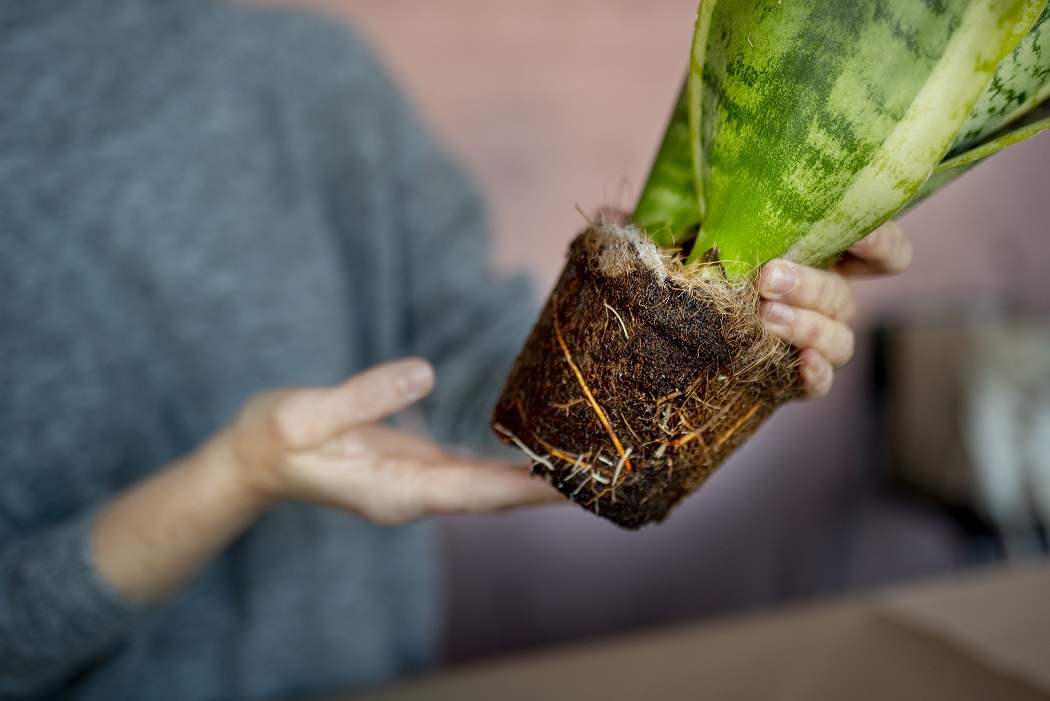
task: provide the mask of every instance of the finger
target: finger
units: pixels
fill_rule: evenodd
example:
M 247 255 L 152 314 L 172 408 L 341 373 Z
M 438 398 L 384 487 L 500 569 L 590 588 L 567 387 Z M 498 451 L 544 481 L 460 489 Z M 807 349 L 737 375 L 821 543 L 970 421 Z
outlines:
M 559 502 L 565 499 L 545 482 L 530 475 L 529 467 L 451 457 L 443 461 L 410 461 L 386 460 L 377 474 L 369 480 L 370 498 L 357 508 L 363 517 L 383 525 L 395 525 L 431 516 L 461 513 L 491 513 L 515 508 Z
M 564 497 L 542 479 L 532 476 L 529 468 L 522 466 L 510 467 L 502 463 L 472 463 L 429 467 L 423 474 L 427 497 L 424 501 L 428 514 L 473 513 L 477 514 L 498 512 L 510 509 L 564 501 Z
M 856 276 L 894 274 L 902 272 L 910 265 L 913 255 L 913 247 L 910 240 L 897 222 L 891 221 L 880 227 L 847 250 L 847 257 L 835 267 L 844 275 Z
M 812 348 L 825 358 L 833 367 L 840 367 L 848 362 L 854 351 L 854 335 L 852 330 L 845 324 L 809 310 L 795 308 L 779 302 L 762 302 L 761 313 L 771 333 L 787 343 L 800 349 Z
M 855 303 L 847 281 L 841 276 L 833 272 L 811 268 L 783 260 L 777 260 L 765 265 L 759 279 L 759 292 L 764 299 L 781 302 L 788 305 L 802 309 L 811 310 L 836 320 L 849 320 L 855 312 Z
M 274 413 L 278 434 L 289 448 L 304 448 L 318 445 L 352 428 L 375 422 L 403 410 L 428 394 L 433 387 L 434 373 L 428 362 L 418 359 L 406 359 L 377 366 L 356 375 L 336 388 L 290 391 L 282 400 Z
M 382 424 L 370 424 L 345 431 L 315 448 L 318 454 L 334 458 L 357 459 L 379 454 L 405 460 L 430 461 L 439 461 L 447 459 L 450 452 L 432 441 L 420 436 Z
M 827 395 L 833 384 L 834 373 L 831 365 L 816 349 L 808 348 L 800 352 L 798 360 L 799 364 L 799 372 L 807 397 L 816 398 Z

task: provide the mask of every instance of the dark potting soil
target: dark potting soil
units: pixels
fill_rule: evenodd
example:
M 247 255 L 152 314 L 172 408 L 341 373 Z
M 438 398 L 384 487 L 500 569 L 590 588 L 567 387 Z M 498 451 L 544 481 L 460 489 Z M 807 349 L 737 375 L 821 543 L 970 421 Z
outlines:
M 767 333 L 758 315 L 758 294 L 751 286 L 731 286 L 723 280 L 688 276 L 663 260 L 638 230 L 604 224 L 585 231 L 573 242 L 564 271 L 511 373 L 493 417 L 493 428 L 504 441 L 517 444 L 532 457 L 534 470 L 577 504 L 628 529 L 664 519 L 674 506 L 692 491 L 783 402 L 800 394 L 795 358 L 790 348 Z

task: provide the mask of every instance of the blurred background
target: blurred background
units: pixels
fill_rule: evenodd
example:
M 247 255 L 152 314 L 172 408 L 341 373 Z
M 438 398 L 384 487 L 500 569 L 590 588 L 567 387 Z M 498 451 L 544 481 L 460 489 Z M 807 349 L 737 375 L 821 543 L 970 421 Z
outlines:
M 912 270 L 896 279 L 858 283 L 858 352 L 827 398 L 786 407 L 665 524 L 627 533 L 576 508 L 556 508 L 499 517 L 447 519 L 441 523 L 449 570 L 450 623 L 446 656 L 454 662 L 640 628 L 716 616 L 932 575 L 989 562 L 1046 557 L 1050 502 L 1050 132 L 990 160 L 903 219 L 917 249 Z M 483 0 L 268 0 L 323 11 L 365 33 L 442 140 L 466 164 L 489 197 L 495 234 L 494 261 L 500 268 L 530 270 L 544 293 L 552 285 L 569 241 L 585 222 L 581 214 L 605 205 L 633 206 L 686 67 L 696 0 L 532 0 L 512 4 Z

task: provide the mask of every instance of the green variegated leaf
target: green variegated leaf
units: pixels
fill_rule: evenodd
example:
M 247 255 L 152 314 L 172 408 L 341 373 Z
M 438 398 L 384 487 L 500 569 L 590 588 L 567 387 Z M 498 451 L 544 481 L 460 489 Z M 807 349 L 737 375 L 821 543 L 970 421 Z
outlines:
M 1050 98 L 1050 6 L 1047 6 L 1031 30 L 1011 53 L 1001 61 L 990 83 L 975 105 L 956 138 L 949 152 L 949 157 L 959 155 L 984 141 L 990 134 L 1015 121 L 1020 117 Z
M 909 211 L 916 205 L 963 175 L 985 158 L 1007 147 L 1020 142 L 1050 128 L 1050 100 L 1047 100 L 1035 109 L 998 131 L 986 136 L 984 141 L 954 157 L 946 159 L 938 166 L 916 194 L 895 216 L 899 216 Z
M 699 224 L 699 212 L 692 165 L 687 103 L 687 86 L 684 84 L 650 175 L 632 219 L 648 233 L 658 245 L 669 248 L 677 245 L 690 236 Z
M 692 258 L 717 245 L 730 276 L 741 277 L 766 260 L 784 255 L 803 263 L 818 264 L 848 247 L 908 202 L 941 160 L 1001 61 L 1028 32 L 1046 5 L 1045 0 L 855 0 L 849 3 L 790 1 L 706 0 L 700 5 L 689 82 L 689 112 L 694 174 L 703 225 Z
M 1030 31 L 1006 58 L 1001 61 L 990 83 L 975 105 L 946 157 L 916 194 L 894 217 L 900 216 L 967 172 L 980 161 L 1004 148 L 1020 142 L 1050 127 L 1050 4 L 1048 4 Z
M 935 172 L 940 172 L 976 162 L 1001 150 L 1033 136 L 1050 127 L 1050 100 L 998 132 L 991 134 L 986 140 L 959 154 L 944 161 L 936 167 Z

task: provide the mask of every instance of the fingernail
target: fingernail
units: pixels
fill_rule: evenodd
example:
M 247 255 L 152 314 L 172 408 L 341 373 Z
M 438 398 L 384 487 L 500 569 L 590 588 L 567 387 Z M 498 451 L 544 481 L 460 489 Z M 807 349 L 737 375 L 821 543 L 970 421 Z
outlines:
M 427 393 L 432 387 L 434 380 L 434 374 L 430 365 L 425 363 L 418 362 L 409 364 L 402 372 L 400 377 L 400 381 L 407 394 L 411 396 L 421 396 Z
M 767 280 L 767 287 L 769 292 L 781 296 L 791 293 L 797 287 L 799 280 L 797 271 L 785 265 L 776 265 L 773 269 Z
M 777 302 L 765 302 L 761 308 L 761 316 L 769 323 L 775 325 L 785 326 L 789 325 L 794 318 L 795 314 L 795 310 L 788 305 Z

